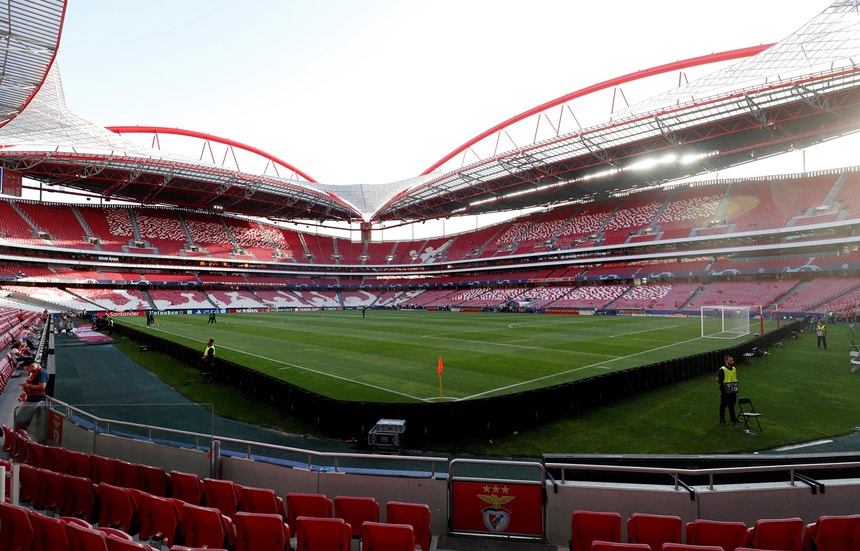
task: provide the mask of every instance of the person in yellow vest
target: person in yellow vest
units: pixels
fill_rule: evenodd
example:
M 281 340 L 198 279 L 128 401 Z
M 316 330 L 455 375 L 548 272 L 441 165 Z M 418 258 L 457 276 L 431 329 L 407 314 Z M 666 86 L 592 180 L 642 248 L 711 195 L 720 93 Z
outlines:
M 215 351 L 214 340 L 210 338 L 207 342 L 201 360 L 201 372 L 204 382 L 211 382 L 214 376 L 215 362 Z
M 735 407 L 738 391 L 738 379 L 733 357 L 728 355 L 724 357 L 724 364 L 718 371 L 716 379 L 719 385 L 720 391 L 720 401 L 719 416 L 721 425 L 727 426 L 725 415 L 727 408 L 730 414 L 730 420 L 733 424 L 738 422 Z
M 823 317 L 818 321 L 816 326 L 817 346 L 818 350 L 822 348 L 822 344 L 825 350 L 827 350 L 827 346 L 826 337 L 827 329 L 825 321 Z

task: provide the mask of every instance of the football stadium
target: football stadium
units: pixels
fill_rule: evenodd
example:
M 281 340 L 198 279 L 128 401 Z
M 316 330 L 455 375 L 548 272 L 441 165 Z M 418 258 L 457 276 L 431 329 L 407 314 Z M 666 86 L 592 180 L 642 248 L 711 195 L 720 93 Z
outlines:
M 626 69 L 513 115 L 470 138 L 448 135 L 455 147 L 405 181 L 364 184 L 330 183 L 250 141 L 167 124 L 105 126 L 87 120 L 66 97 L 58 60 L 76 2 L 11 0 L 7 4 L 0 95 L 0 409 L 3 413 L 0 500 L 0 550 L 415 550 L 851 550 L 860 534 L 860 408 L 854 391 L 860 366 L 854 314 L 860 302 L 860 175 L 850 140 L 860 128 L 860 17 L 857 0 L 836 0 L 820 10 L 794 6 L 795 28 L 781 40 L 672 60 L 653 59 L 649 69 Z M 842 152 L 825 167 L 808 168 L 806 162 L 830 147 Z

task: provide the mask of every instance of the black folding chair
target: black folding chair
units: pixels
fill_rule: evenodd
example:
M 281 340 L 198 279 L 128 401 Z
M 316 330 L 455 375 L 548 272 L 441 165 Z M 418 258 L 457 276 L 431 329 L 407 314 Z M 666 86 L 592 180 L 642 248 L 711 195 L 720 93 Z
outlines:
M 755 421 L 760 432 L 763 430 L 759 420 L 762 414 L 756 411 L 749 397 L 739 397 L 737 402 L 739 411 L 737 416 L 738 420 L 735 424 L 739 423 L 743 423 L 746 432 L 754 433 L 750 430 L 749 423 L 751 419 Z

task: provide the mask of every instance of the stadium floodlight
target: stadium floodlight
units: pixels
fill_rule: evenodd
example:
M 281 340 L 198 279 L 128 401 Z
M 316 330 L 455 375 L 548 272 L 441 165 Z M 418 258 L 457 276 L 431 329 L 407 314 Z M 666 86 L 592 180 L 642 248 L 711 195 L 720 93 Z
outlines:
M 713 305 L 700 307 L 701 331 L 701 338 L 708 338 L 733 339 L 750 334 L 750 306 L 744 306 L 734 305 L 730 306 L 720 305 Z

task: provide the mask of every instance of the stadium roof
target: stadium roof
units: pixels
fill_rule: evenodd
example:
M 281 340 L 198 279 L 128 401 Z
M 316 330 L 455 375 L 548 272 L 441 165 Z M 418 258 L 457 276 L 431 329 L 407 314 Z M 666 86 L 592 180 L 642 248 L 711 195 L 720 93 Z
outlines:
M 5 4 L 5 17 L 0 18 L 0 62 L 3 68 L 0 74 L 0 127 L 15 118 L 28 104 L 37 92 L 56 56 L 66 5 L 65 0 L 44 0 L 36 3 L 31 0 L 8 0 Z
M 853 61 L 860 56 L 860 17 L 855 0 L 839 0 L 780 43 L 693 58 L 626 75 L 572 93 L 522 113 L 468 141 L 412 180 L 384 184 L 332 185 L 317 182 L 285 162 L 231 140 L 177 129 L 118 127 L 107 130 L 76 116 L 65 104 L 58 70 L 54 66 L 25 110 L 0 129 L 0 160 L 3 166 L 48 185 L 132 202 L 217 210 L 278 220 L 410 221 L 546 206 L 574 201 L 586 201 L 663 184 L 749 162 L 856 132 L 860 127 L 860 70 Z M 590 93 L 664 72 L 728 61 L 735 61 L 711 74 L 613 114 L 611 120 L 584 129 L 575 124 L 571 102 Z M 274 173 L 246 172 L 213 158 L 183 156 L 155 146 L 144 147 L 128 133 L 176 134 L 253 153 L 281 168 Z M 481 141 L 499 144 L 509 128 L 517 124 L 534 124 L 533 143 L 504 151 L 496 144 L 486 156 L 477 154 Z M 11 14 L 47 35 L 51 25 L 27 11 Z M 32 79 L 44 77 L 34 66 L 27 75 Z M 54 2 L 60 23 L 64 3 Z

